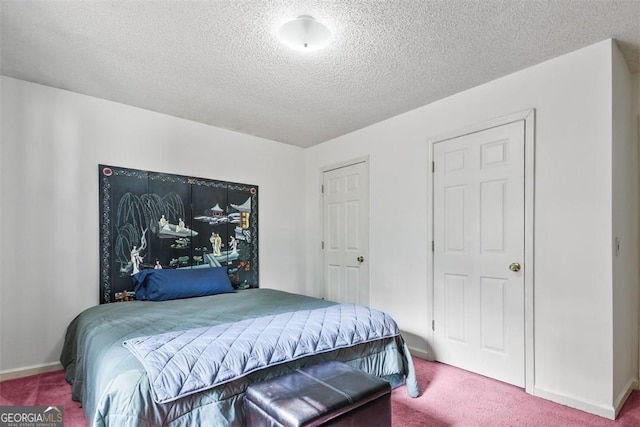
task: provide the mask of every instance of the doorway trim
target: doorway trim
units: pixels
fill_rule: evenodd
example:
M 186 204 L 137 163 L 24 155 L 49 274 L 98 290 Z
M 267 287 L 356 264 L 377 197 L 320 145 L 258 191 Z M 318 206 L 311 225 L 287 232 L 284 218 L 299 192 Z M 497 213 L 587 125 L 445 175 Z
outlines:
M 519 121 L 524 121 L 524 152 L 525 156 L 524 173 L 525 190 L 524 195 L 524 262 L 526 267 L 524 277 L 525 365 L 525 389 L 527 393 L 534 394 L 535 375 L 534 329 L 534 205 L 535 168 L 535 109 L 529 109 L 495 119 L 457 129 L 428 139 L 427 160 L 427 168 L 433 172 L 434 151 L 434 144 L 485 130 Z M 430 330 L 430 341 L 434 342 L 433 324 L 434 320 L 434 251 L 428 251 L 427 264 L 427 281 L 427 295 L 430 302 L 429 307 L 432 324 Z M 427 174 L 427 211 L 430 215 L 428 221 L 427 228 L 429 235 L 427 241 L 434 241 L 434 181 L 432 172 Z

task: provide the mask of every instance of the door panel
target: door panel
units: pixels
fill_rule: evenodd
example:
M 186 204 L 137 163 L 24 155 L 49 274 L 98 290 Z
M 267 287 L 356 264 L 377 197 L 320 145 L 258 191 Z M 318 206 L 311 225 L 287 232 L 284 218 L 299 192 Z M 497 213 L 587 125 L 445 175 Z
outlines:
M 481 327 L 482 345 L 484 349 L 503 352 L 505 351 L 505 312 L 504 308 L 505 298 L 505 288 L 506 280 L 501 278 L 485 277 L 480 277 L 481 304 Z
M 449 340 L 456 341 L 460 343 L 467 343 L 466 335 L 467 331 L 466 325 L 465 306 L 467 282 L 467 276 L 464 275 L 444 274 L 445 286 L 445 299 L 446 309 L 445 313 L 447 316 L 444 326 L 446 327 L 446 336 Z
M 524 231 L 524 121 L 518 121 L 434 144 L 434 288 L 434 352 L 437 360 L 523 387 L 525 374 L 524 333 Z M 515 261 L 523 266 L 519 272 L 511 271 L 508 266 Z

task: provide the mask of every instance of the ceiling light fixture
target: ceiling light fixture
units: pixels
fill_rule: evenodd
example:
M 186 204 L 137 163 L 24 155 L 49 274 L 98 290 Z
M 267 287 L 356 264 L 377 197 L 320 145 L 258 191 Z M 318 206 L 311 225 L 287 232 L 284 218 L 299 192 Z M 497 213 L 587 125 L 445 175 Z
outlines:
M 284 24 L 279 31 L 279 35 L 282 42 L 289 47 L 302 51 L 312 51 L 324 48 L 331 42 L 331 31 L 323 24 L 317 21 L 313 17 L 306 15 L 302 15 L 297 18 Z

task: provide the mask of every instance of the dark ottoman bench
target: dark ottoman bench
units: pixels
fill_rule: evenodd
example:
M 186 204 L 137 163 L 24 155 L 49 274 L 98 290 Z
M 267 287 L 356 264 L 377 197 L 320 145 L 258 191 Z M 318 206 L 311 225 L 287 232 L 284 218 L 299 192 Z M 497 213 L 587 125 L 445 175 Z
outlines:
M 265 426 L 317 426 L 321 425 L 342 426 L 391 426 L 391 388 L 388 382 L 339 362 L 332 361 L 299 369 L 291 373 L 262 382 L 250 385 L 247 389 L 244 402 L 247 424 L 252 427 Z

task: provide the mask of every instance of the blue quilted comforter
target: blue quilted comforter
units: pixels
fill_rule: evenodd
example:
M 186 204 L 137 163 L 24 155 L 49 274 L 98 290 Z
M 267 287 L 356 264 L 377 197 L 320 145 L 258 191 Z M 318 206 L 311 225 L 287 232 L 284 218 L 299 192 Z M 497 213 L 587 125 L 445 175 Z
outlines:
M 156 403 L 166 403 L 220 385 L 261 369 L 307 356 L 399 335 L 399 330 L 394 320 L 385 313 L 368 307 L 351 304 L 341 304 L 312 310 L 305 310 L 249 319 L 238 322 L 142 337 L 127 340 L 122 343 L 136 356 L 147 371 Z

